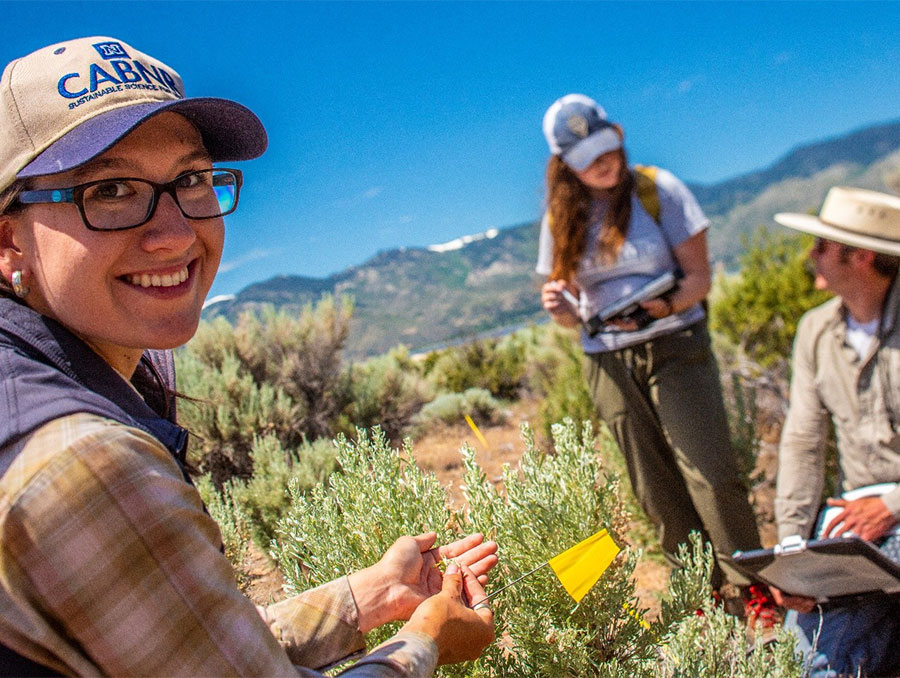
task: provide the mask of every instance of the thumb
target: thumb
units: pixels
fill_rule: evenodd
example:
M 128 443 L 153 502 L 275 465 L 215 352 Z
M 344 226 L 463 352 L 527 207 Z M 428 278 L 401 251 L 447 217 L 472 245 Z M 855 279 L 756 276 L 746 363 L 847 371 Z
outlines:
M 462 589 L 462 574 L 458 565 L 455 561 L 451 561 L 448 565 L 442 579 L 442 593 L 446 594 L 453 600 L 460 601 Z
M 419 553 L 423 553 L 432 548 L 438 535 L 434 532 L 428 532 L 426 533 L 420 534 L 413 537 L 419 549 Z

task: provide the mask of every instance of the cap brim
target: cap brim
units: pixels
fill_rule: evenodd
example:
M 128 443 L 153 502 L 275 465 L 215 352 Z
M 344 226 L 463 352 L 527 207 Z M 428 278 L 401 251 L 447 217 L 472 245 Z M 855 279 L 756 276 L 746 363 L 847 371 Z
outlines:
M 822 222 L 818 217 L 806 214 L 796 213 L 778 213 L 773 217 L 776 222 L 787 227 L 819 237 L 851 246 L 900 257 L 900 242 L 882 239 L 853 232 Z
M 177 112 L 195 125 L 202 136 L 204 145 L 214 162 L 248 160 L 260 156 L 267 148 L 267 135 L 261 122 L 254 113 L 242 105 L 229 100 L 216 98 L 192 98 L 160 102 L 143 103 L 117 108 L 89 118 L 49 146 L 15 176 L 22 178 L 53 174 L 77 168 L 108 149 L 141 124 L 154 116 L 166 111 Z
M 600 156 L 608 152 L 620 149 L 622 145 L 622 141 L 615 129 L 611 126 L 607 126 L 580 141 L 560 156 L 564 162 L 576 171 L 584 171 Z

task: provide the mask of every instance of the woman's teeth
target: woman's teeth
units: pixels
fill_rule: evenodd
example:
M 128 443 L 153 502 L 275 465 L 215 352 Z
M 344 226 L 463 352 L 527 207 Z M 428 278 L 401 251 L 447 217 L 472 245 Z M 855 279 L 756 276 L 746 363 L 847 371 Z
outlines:
M 152 275 L 147 273 L 130 275 L 128 278 L 131 284 L 145 288 L 150 287 L 169 287 L 178 285 L 184 282 L 189 276 L 188 268 L 186 267 L 176 273 L 160 275 L 154 274 Z

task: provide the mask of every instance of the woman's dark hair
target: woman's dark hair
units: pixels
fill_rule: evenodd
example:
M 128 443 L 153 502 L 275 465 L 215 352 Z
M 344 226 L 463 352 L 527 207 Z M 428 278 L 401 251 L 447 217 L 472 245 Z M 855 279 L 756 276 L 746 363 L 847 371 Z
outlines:
M 587 244 L 587 236 L 592 198 L 591 190 L 581 182 L 576 173 L 558 156 L 553 155 L 549 160 L 547 170 L 547 207 L 554 244 L 552 269 L 549 279 L 572 281 Z M 603 262 L 614 262 L 626 238 L 631 214 L 631 196 L 635 180 L 628 167 L 627 158 L 624 148 L 620 149 L 621 173 L 619 183 L 611 190 L 608 209 L 604 219 L 598 244 L 598 251 Z

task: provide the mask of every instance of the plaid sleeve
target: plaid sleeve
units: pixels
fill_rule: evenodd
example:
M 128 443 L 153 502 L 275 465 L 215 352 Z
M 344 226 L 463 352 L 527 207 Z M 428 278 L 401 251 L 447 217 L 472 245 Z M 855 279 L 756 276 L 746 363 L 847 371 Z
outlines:
M 35 435 L 2 478 L 0 510 L 0 639 L 17 638 L 16 649 L 68 673 L 88 675 L 298 675 L 291 660 L 311 661 L 313 667 L 362 647 L 362 637 L 356 629 L 355 608 L 345 579 L 281 602 L 265 611 L 267 625 L 254 605 L 237 590 L 229 561 L 219 552 L 220 536 L 194 488 L 185 483 L 167 451 L 154 438 L 106 419 L 78 414 L 50 423 Z M 434 647 L 418 639 L 399 638 L 383 662 L 378 648 L 367 665 L 361 662 L 347 675 L 370 676 L 412 676 L 433 663 Z M 320 675 L 300 668 L 301 675 Z

